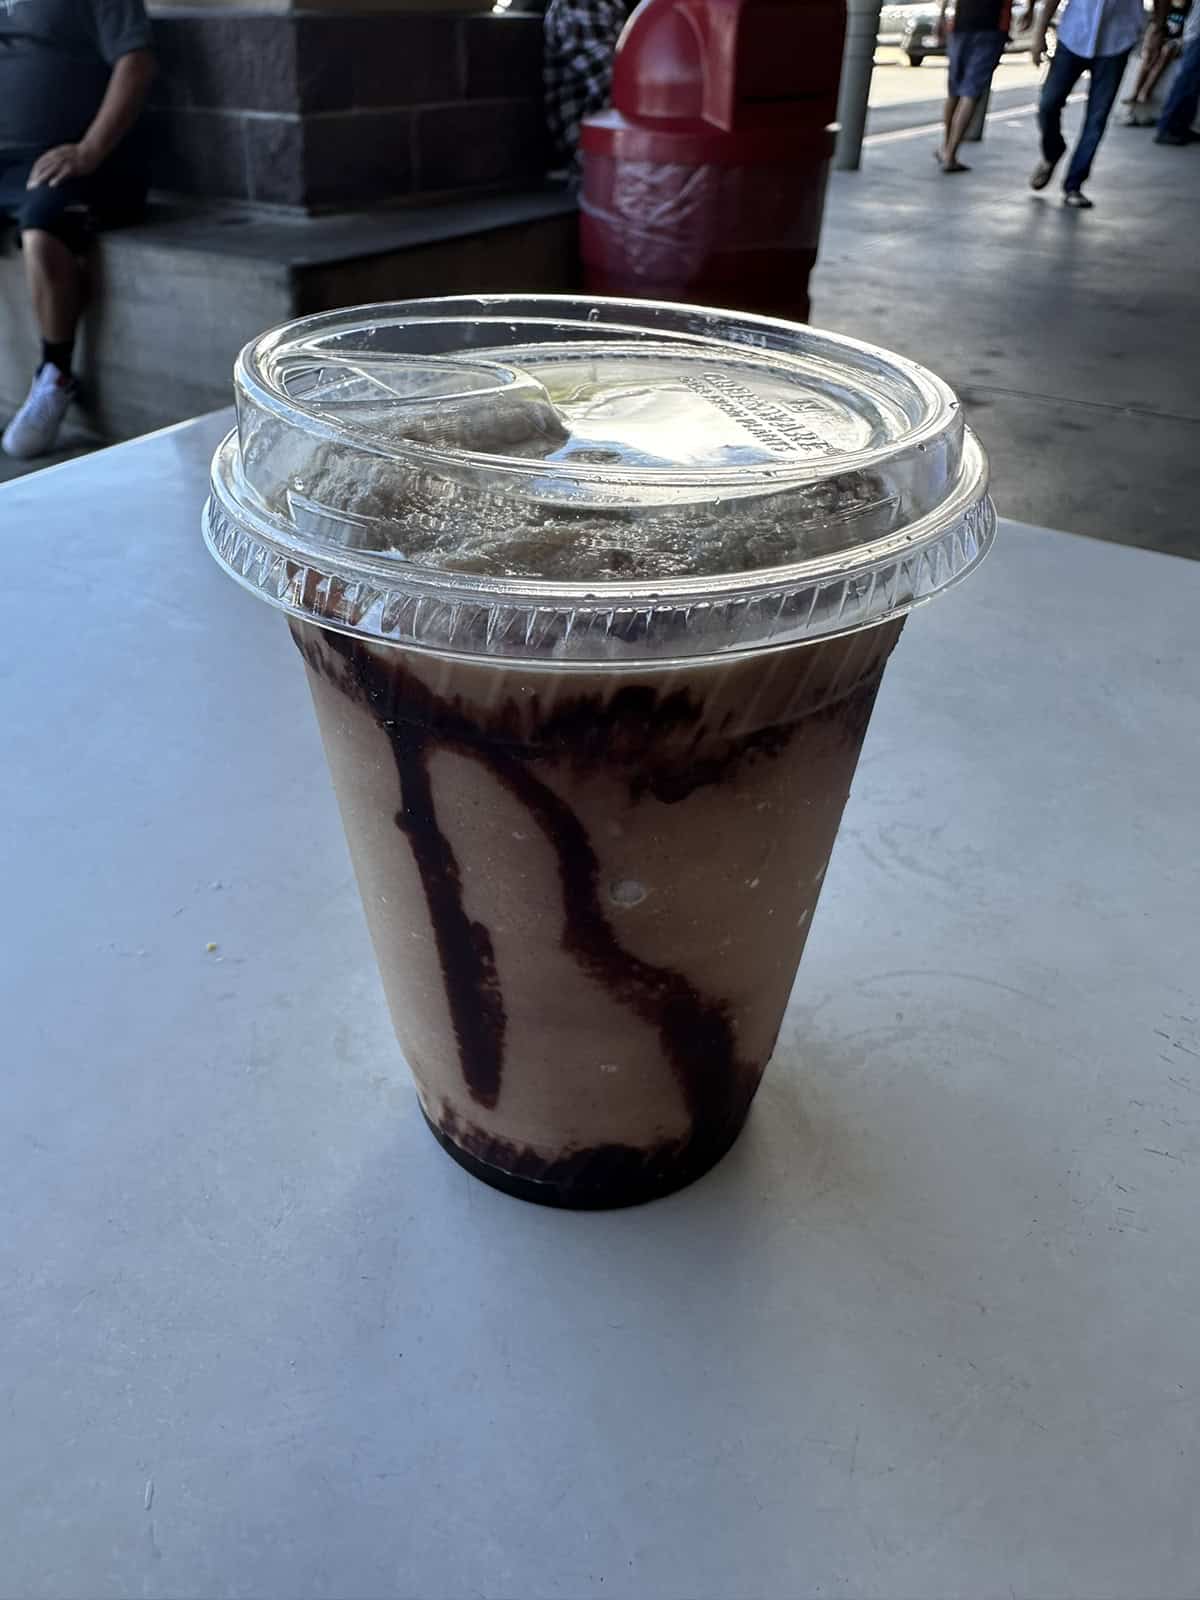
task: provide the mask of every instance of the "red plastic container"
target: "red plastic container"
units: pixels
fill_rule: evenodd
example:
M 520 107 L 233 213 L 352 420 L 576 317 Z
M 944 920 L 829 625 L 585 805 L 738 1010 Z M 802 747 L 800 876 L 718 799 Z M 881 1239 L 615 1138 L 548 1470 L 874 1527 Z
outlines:
M 644 0 L 622 33 L 614 64 L 612 110 L 585 119 L 582 130 L 581 245 L 587 288 L 591 292 L 699 302 L 808 320 L 808 276 L 815 261 L 830 157 L 845 23 L 844 0 Z

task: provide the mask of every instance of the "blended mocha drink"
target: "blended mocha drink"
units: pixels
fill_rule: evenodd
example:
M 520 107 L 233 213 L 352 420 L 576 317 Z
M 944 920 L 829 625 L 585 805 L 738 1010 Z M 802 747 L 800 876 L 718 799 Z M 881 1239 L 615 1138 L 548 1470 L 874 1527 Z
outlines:
M 490 1183 L 532 1199 L 570 1206 L 619 1205 L 665 1193 L 706 1171 L 736 1139 L 775 1042 L 882 675 L 906 613 L 978 561 L 994 529 L 983 458 L 943 384 L 900 358 L 768 319 L 633 303 L 490 299 L 362 308 L 294 323 L 250 345 L 238 365 L 239 430 L 218 451 L 205 529 L 214 554 L 241 580 L 286 610 L 305 665 L 397 1034 L 434 1133 L 455 1158 Z

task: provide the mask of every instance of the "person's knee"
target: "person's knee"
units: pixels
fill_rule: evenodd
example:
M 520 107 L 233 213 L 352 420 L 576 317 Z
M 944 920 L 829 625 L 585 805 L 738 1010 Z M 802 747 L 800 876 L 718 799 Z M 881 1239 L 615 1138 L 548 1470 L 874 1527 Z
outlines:
M 44 229 L 21 229 L 21 246 L 26 259 L 27 271 L 32 274 L 32 282 L 40 281 L 52 286 L 66 286 L 78 279 L 81 269 L 77 256 L 61 238 Z
M 20 230 L 21 244 L 27 258 L 33 264 L 52 270 L 61 263 L 62 257 L 71 255 L 66 245 L 56 234 L 42 227 L 23 225 Z
M 58 243 L 70 254 L 79 254 L 87 235 L 88 215 L 86 206 L 78 195 L 71 192 L 68 186 L 40 185 L 27 191 L 17 214 L 17 220 L 23 240 L 32 240 L 35 236 Z M 33 248 L 53 252 L 55 245 L 38 242 Z

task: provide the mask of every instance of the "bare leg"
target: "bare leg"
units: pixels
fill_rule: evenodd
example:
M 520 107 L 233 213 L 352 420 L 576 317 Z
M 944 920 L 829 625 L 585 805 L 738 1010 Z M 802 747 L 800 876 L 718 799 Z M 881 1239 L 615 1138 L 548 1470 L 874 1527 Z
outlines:
M 1132 104 L 1141 104 L 1149 99 L 1152 88 L 1152 81 L 1156 79 L 1154 70 L 1162 54 L 1164 41 L 1163 32 L 1155 23 L 1151 22 L 1146 31 L 1139 60 L 1139 67 L 1132 93 L 1125 103 Z
M 977 97 L 962 96 L 957 100 L 956 107 L 948 127 L 943 159 L 944 166 L 952 167 L 957 160 L 958 151 L 966 132 L 977 104 Z
M 82 274 L 74 255 L 59 238 L 41 229 L 28 229 L 22 235 L 26 275 L 35 316 L 44 339 L 53 343 L 68 342 L 74 335 L 82 305 Z
M 45 455 L 54 448 L 58 432 L 78 389 L 70 375 L 72 342 L 82 306 L 83 292 L 82 270 L 68 246 L 43 228 L 22 229 L 22 244 L 31 302 L 42 337 L 42 357 L 27 397 L 0 437 L 0 446 L 10 457 L 29 459 Z
M 959 98 L 955 96 L 948 96 L 945 101 L 943 118 L 944 130 L 944 136 L 942 146 L 939 152 L 939 158 L 944 162 L 946 158 L 946 153 L 949 145 L 955 112 L 959 102 Z
M 1131 105 L 1138 104 L 1146 97 L 1146 87 L 1156 55 L 1147 42 L 1141 57 L 1138 72 L 1134 85 L 1133 91 L 1124 103 Z
M 1148 104 L 1167 67 L 1180 51 L 1176 42 L 1172 41 L 1164 46 L 1151 66 L 1141 91 L 1140 100 Z

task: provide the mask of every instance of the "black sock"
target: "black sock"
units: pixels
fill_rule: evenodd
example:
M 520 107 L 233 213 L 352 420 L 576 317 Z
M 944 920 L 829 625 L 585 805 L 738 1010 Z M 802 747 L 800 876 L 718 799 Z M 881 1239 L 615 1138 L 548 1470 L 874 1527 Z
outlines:
M 42 340 L 42 365 L 52 364 L 65 376 L 70 376 L 74 342 L 73 337 L 63 341 Z

